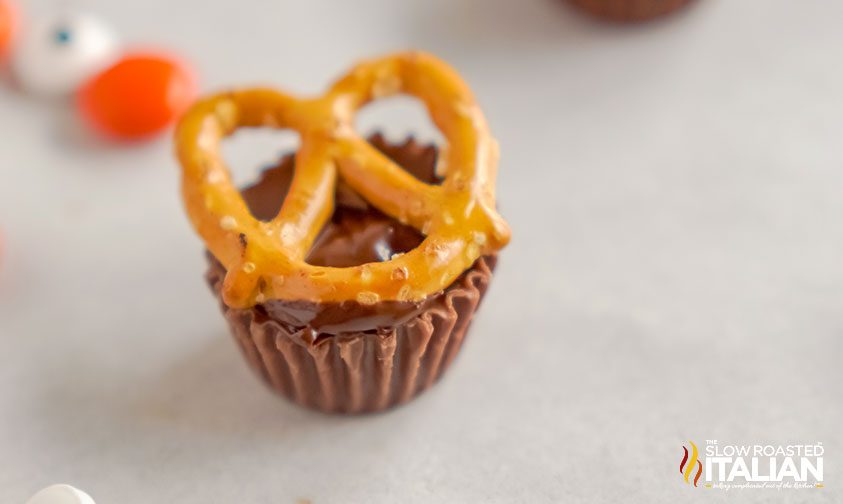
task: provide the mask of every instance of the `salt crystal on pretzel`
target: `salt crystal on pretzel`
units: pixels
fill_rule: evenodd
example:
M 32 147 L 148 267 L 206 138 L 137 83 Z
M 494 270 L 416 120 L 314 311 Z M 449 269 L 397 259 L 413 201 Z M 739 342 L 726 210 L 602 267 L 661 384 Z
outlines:
M 498 147 L 470 90 L 454 70 L 432 55 L 419 52 L 406 52 L 362 62 L 332 86 L 324 96 L 301 100 L 271 89 L 248 89 L 219 94 L 200 101 L 182 119 L 176 133 L 177 153 L 183 169 L 183 195 L 191 221 L 211 252 L 227 270 L 222 293 L 228 306 L 243 308 L 271 299 L 340 302 L 353 300 L 368 305 L 383 301 L 419 301 L 447 287 L 481 256 L 493 253 L 509 243 L 510 229 L 495 209 L 495 181 Z M 426 237 L 417 248 L 384 261 L 343 268 L 309 265 L 304 258 L 333 211 L 338 176 L 378 210 L 420 230 Z M 419 181 L 372 146 L 353 129 L 354 114 L 374 99 L 398 93 L 419 97 L 448 142 L 441 165 L 444 179 L 440 187 Z M 267 223 L 254 218 L 234 184 L 218 148 L 222 139 L 241 127 L 294 128 L 302 141 L 296 156 L 292 184 L 277 216 Z

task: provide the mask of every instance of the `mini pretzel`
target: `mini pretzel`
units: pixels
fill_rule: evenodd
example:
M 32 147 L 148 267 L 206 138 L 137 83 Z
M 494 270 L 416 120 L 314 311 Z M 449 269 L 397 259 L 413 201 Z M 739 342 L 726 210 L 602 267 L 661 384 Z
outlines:
M 216 95 L 199 102 L 183 117 L 176 134 L 177 153 L 183 169 L 183 195 L 191 221 L 215 257 L 227 268 L 222 297 L 229 306 L 243 308 L 272 299 L 336 302 L 355 300 L 365 305 L 383 301 L 418 301 L 447 287 L 481 256 L 499 250 L 509 241 L 510 229 L 495 209 L 495 178 L 498 153 L 496 144 L 469 89 L 453 69 L 427 53 L 407 52 L 360 63 L 334 85 L 322 98 L 298 99 L 271 89 L 247 89 Z M 338 175 L 378 210 L 420 230 L 426 237 L 418 247 L 387 261 L 343 268 L 316 266 L 305 263 L 306 254 L 332 212 Z M 445 181 L 439 186 L 423 183 L 402 169 L 356 133 L 353 127 L 354 113 L 371 100 L 403 92 L 421 99 L 448 142 L 441 154 Z M 253 217 L 235 185 L 219 151 L 220 140 L 240 127 L 294 128 L 301 138 L 291 187 L 277 216 L 267 223 Z

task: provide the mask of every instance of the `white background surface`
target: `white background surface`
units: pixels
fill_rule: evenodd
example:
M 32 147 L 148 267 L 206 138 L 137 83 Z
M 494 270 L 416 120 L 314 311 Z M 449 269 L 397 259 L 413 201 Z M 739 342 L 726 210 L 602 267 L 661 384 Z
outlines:
M 412 404 L 386 414 L 353 418 L 331 417 L 302 410 L 270 394 L 246 368 L 202 279 L 202 246 L 183 217 L 169 138 L 135 147 L 107 145 L 78 132 L 61 106 L 32 100 L 3 85 L 0 91 L 0 219 L 6 251 L 0 274 L 0 502 L 21 503 L 43 485 L 66 481 L 87 490 L 99 503 L 312 503 L 606 502 L 840 502 L 843 498 L 843 402 L 841 398 L 843 335 L 843 197 L 843 3 L 824 0 L 706 0 L 666 22 L 631 28 L 604 25 L 579 16 L 555 0 L 315 1 L 91 1 L 79 2 L 112 21 L 130 43 L 175 48 L 196 62 L 206 91 L 233 84 L 272 83 L 296 92 L 318 93 L 353 60 L 402 48 L 430 49 L 456 66 L 473 87 L 502 146 L 499 202 L 515 233 L 463 353 L 441 383 Z M 683 443 L 711 439 L 740 443 L 825 443 L 825 490 L 720 492 L 686 487 L 678 473 Z M 241 147 L 241 159 L 270 160 L 278 149 L 264 140 L 260 152 Z M 30 14 L 49 12 L 65 2 L 46 0 L 23 5 Z

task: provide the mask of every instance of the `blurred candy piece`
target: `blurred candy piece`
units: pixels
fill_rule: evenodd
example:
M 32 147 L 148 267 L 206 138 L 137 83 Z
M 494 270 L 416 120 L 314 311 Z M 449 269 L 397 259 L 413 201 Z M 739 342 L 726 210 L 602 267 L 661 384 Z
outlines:
M 6 0 L 0 0 L 0 59 L 4 59 L 9 52 L 15 33 L 17 25 L 17 15 L 16 11 L 10 2 Z
M 69 14 L 51 18 L 39 20 L 27 26 L 16 46 L 12 56 L 12 69 L 14 76 L 21 88 L 28 92 L 45 95 L 67 95 L 76 90 L 81 83 L 88 79 L 96 72 L 113 62 L 119 52 L 116 37 L 110 28 L 97 18 L 86 14 Z
M 689 4 L 693 0 L 569 0 L 570 2 L 594 16 L 618 22 L 641 22 L 667 15 Z
M 43 489 L 28 500 L 26 504 L 95 504 L 94 500 L 87 494 L 69 485 L 61 484 L 57 484 Z
M 175 120 L 192 102 L 196 95 L 196 87 L 193 73 L 189 67 L 174 58 L 155 54 L 136 54 L 127 56 L 86 83 L 79 92 L 78 103 L 81 112 L 88 122 L 101 132 L 109 136 L 125 139 L 138 139 L 160 132 Z

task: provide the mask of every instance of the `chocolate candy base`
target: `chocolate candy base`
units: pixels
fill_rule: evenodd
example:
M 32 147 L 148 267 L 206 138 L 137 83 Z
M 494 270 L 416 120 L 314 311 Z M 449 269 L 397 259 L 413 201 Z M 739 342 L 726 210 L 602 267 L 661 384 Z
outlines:
M 495 259 L 489 257 L 480 259 L 451 286 L 431 299 L 421 313 L 400 325 L 323 336 L 312 339 L 311 328 L 291 326 L 268 316 L 267 311 L 260 306 L 249 309 L 233 309 L 221 302 L 222 311 L 234 337 L 251 367 L 269 386 L 292 401 L 307 407 L 334 413 L 359 413 L 380 411 L 408 401 L 434 384 L 448 368 L 461 348 L 474 313 L 487 289 Z M 222 266 L 214 260 L 206 276 L 218 298 L 224 274 Z
M 694 0 L 567 0 L 572 4 L 594 16 L 619 22 L 638 22 L 653 19 L 667 15 L 691 3 Z
M 210 265 L 206 277 L 221 306 L 232 333 L 251 367 L 273 389 L 300 405 L 330 413 L 360 413 L 380 411 L 408 401 L 428 388 L 439 379 L 452 362 L 463 344 L 470 322 L 488 287 L 496 261 L 495 255 L 481 257 L 449 287 L 419 303 L 380 302 L 370 306 L 348 301 L 342 304 L 272 301 L 247 309 L 233 309 L 222 302 L 221 291 L 225 268 L 208 253 Z M 386 259 L 384 247 L 396 253 L 414 247 L 420 239 L 398 222 L 365 205 L 345 188 L 338 189 L 336 213 L 315 244 L 309 259 L 333 267 Z M 254 214 L 260 218 L 271 218 L 279 207 L 288 186 L 293 159 L 287 157 L 279 166 L 268 170 L 256 185 L 242 192 Z M 401 146 L 389 145 L 378 135 L 369 141 L 420 179 L 434 183 L 435 151 L 409 140 Z

